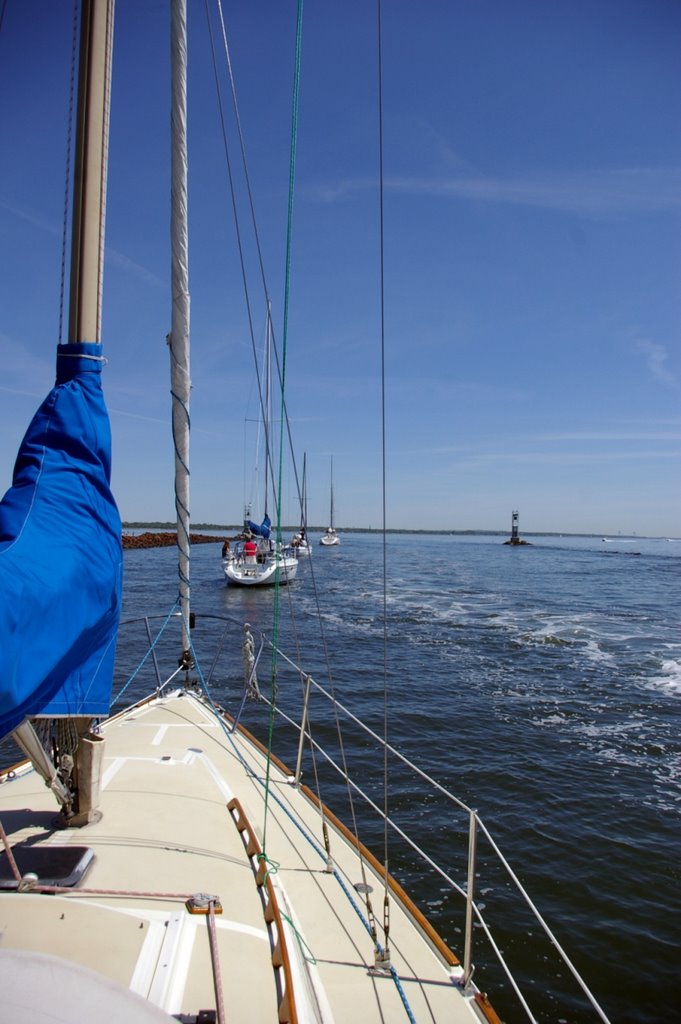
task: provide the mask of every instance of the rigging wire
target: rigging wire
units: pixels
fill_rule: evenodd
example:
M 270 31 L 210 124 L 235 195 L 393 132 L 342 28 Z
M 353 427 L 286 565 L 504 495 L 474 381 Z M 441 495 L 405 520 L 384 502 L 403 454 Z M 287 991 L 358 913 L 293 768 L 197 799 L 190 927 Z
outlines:
M 223 142 L 227 163 L 244 292 L 245 292 L 252 346 L 256 367 L 261 408 L 264 403 L 263 381 L 259 372 L 245 262 L 242 234 L 239 224 L 235 185 L 225 123 L 225 117 L 217 69 L 212 27 L 208 7 L 208 0 L 205 0 L 219 108 L 222 125 Z M 222 41 L 231 91 L 234 114 L 241 150 L 241 156 L 255 243 L 265 297 L 269 310 L 269 293 L 266 280 L 252 191 L 234 79 L 221 0 L 216 0 L 222 31 Z M 302 38 L 302 16 L 303 0 L 299 0 L 296 35 L 296 49 L 290 166 L 287 255 L 285 310 L 285 331 L 287 330 L 290 283 L 293 198 L 293 173 L 295 166 L 297 116 Z M 298 497 L 302 501 L 301 490 L 295 458 L 284 389 L 285 369 L 280 362 L 273 327 L 270 323 L 273 341 L 272 348 L 279 380 L 282 422 L 287 432 Z M 348 767 L 344 740 L 339 716 L 335 709 L 335 723 L 341 762 L 348 779 Z M 325 632 L 320 618 L 321 643 L 330 687 L 333 693 L 334 684 Z M 272 665 L 272 709 L 269 731 L 268 746 L 271 752 L 273 722 L 276 709 L 276 664 Z M 348 786 L 347 796 L 353 832 L 359 840 L 359 829 L 352 789 Z M 365 899 L 375 948 L 381 954 L 367 885 Z M 315 783 L 319 795 L 320 788 L 310 719 L 308 718 L 308 731 Z M 312 563 L 310 573 L 316 603 L 319 607 L 319 596 Z M 359 860 L 362 879 L 366 882 L 365 860 L 359 843 Z M 271 442 L 268 434 L 264 440 L 269 466 L 274 467 L 271 457 Z M 297 648 L 299 644 L 292 608 L 292 619 Z M 325 813 L 321 811 L 322 829 L 326 833 Z M 263 850 L 266 851 L 265 828 L 263 834 Z M 274 486 L 275 495 L 281 493 L 280 487 Z M 278 634 L 279 624 L 278 618 L 275 627 Z M 273 652 L 277 651 L 277 644 L 273 643 Z M 280 517 L 277 513 L 276 522 L 280 524 Z M 279 610 L 278 603 L 275 610 L 278 616 Z M 280 480 L 281 484 L 281 461 L 280 457 Z M 264 814 L 267 822 L 267 807 Z M 301 680 L 304 686 L 304 679 L 301 673 Z M 287 596 L 291 603 L 290 591 Z
M 266 473 L 271 476 L 272 489 L 275 494 L 277 489 L 274 471 L 273 446 L 270 429 L 267 424 L 265 387 L 258 357 L 250 291 L 248 281 L 242 230 L 239 216 L 232 159 L 230 152 L 222 93 L 218 71 L 213 26 L 208 4 L 209 0 L 204 0 L 223 143 L 227 166 L 232 207 L 251 344 L 254 361 L 261 416 L 265 424 L 265 434 Z M 215 0 L 220 24 L 223 50 L 230 90 L 235 126 L 239 144 L 240 156 L 256 254 L 272 341 L 271 350 L 282 396 L 282 422 L 286 429 L 289 448 L 292 454 L 296 490 L 300 501 L 300 487 L 293 449 L 293 442 L 282 381 L 282 370 L 273 322 L 271 316 L 271 300 L 266 276 L 249 169 L 223 8 L 222 0 Z
M 258 369 L 258 363 L 242 237 L 239 221 L 233 172 L 225 124 L 225 116 L 217 67 L 211 20 L 208 8 L 208 0 L 204 0 L 212 53 L 214 75 L 222 128 L 223 142 L 227 163 L 233 211 L 236 228 L 242 279 L 246 300 L 253 353 L 256 366 L 257 381 L 261 410 L 264 402 L 263 385 Z M 264 295 L 267 303 L 269 294 L 265 273 L 244 140 L 226 29 L 221 0 L 216 0 L 221 26 L 223 47 L 230 87 L 235 121 L 240 145 L 246 190 Z M 301 491 L 295 458 L 285 395 L 282 388 L 283 423 L 286 427 L 298 498 L 302 501 Z M 322 649 L 329 686 L 333 691 L 334 685 L 327 642 L 321 617 L 319 621 Z M 308 731 L 315 784 L 322 808 L 320 785 L 312 737 L 312 726 L 308 718 Z M 340 721 L 336 712 L 336 729 L 341 757 L 347 774 L 347 763 Z M 359 834 L 352 793 L 348 787 L 348 796 L 354 833 Z M 273 326 L 269 325 L 272 332 L 274 357 L 280 384 L 282 376 Z M 311 559 L 310 574 L 316 604 L 319 608 L 319 596 L 313 564 Z M 298 662 L 302 663 L 295 617 L 291 604 L 295 646 L 299 655 Z M 300 49 L 302 22 L 302 0 L 297 23 L 297 44 Z M 265 444 L 269 465 L 269 438 L 265 437 Z M 322 829 L 326 832 L 325 816 L 322 810 Z M 360 853 L 362 875 L 365 880 L 363 857 Z M 299 74 L 300 52 L 295 60 Z M 293 200 L 289 200 L 289 217 Z M 301 672 L 301 681 L 304 687 L 304 678 Z M 290 591 L 287 597 L 291 603 Z
M 238 138 L 254 241 L 266 307 L 270 310 L 271 303 L 264 265 L 251 182 L 232 65 L 222 4 L 222 0 L 217 0 L 217 7 L 222 33 L 222 41 L 230 87 L 235 122 Z M 282 392 L 283 422 L 287 432 L 289 448 L 292 454 L 295 481 L 299 502 L 301 498 L 297 468 L 293 454 L 293 442 L 285 397 L 282 384 L 282 371 L 273 323 L 269 323 L 273 340 L 272 349 L 279 382 Z M 225 149 L 227 150 L 227 142 L 224 124 L 224 116 L 219 85 L 217 85 Z M 272 468 L 272 484 L 275 489 L 273 465 L 268 437 L 265 441 L 269 464 Z M 242 262 L 242 274 L 246 291 L 247 285 L 239 232 L 237 228 Z M 257 360 L 252 323 L 249 311 L 249 321 L 251 325 L 251 339 L 257 368 Z M 235 222 L 237 218 L 232 178 L 230 170 Z M 209 18 L 209 31 L 213 48 L 212 28 Z M 297 20 L 302 26 L 302 9 Z M 262 407 L 263 397 L 259 382 L 259 390 Z M 213 60 L 215 69 L 215 58 L 213 50 Z
M 271 302 L 267 285 L 246 154 L 222 4 L 221 0 L 216 3 L 222 34 L 222 40 L 241 155 L 241 160 L 267 314 L 267 331 L 272 343 L 268 347 L 268 361 L 273 357 L 277 369 L 282 423 L 279 433 L 278 469 L 275 476 L 274 448 L 269 411 L 271 398 L 269 382 L 271 376 L 269 363 L 260 370 L 256 346 L 243 240 L 239 217 L 235 183 L 226 129 L 225 114 L 218 72 L 212 23 L 207 0 L 205 6 L 222 131 L 223 143 L 227 164 L 232 206 L 257 382 L 264 436 L 266 479 L 272 478 L 272 490 L 275 504 L 274 515 L 276 551 L 281 551 L 281 524 L 284 429 L 285 424 L 291 453 L 293 448 L 285 400 L 285 369 L 291 258 L 295 163 L 302 40 L 302 22 L 303 0 L 298 3 L 295 58 L 288 209 L 287 256 L 284 308 L 284 336 L 282 360 L 279 359 L 271 313 Z M 274 636 L 278 637 L 280 626 L 280 581 L 281 565 L 277 563 L 274 593 Z M 276 707 L 276 681 L 277 671 L 275 642 L 273 652 L 271 676 L 272 696 L 272 709 Z M 268 747 L 271 751 L 274 720 L 273 711 L 270 716 Z M 267 817 L 267 804 L 266 800 L 262 847 L 264 852 Z M 296 483 L 300 500 L 300 488 L 296 470 Z
M 229 184 L 232 209 L 249 330 L 251 345 L 254 361 L 258 393 L 262 419 L 265 420 L 265 398 L 263 390 L 263 382 L 258 359 L 251 299 L 246 270 L 245 252 L 237 203 L 235 181 L 226 125 L 225 112 L 218 70 L 214 35 L 208 0 L 204 0 L 204 4 L 208 29 L 215 86 Z M 217 0 L 217 7 L 221 23 L 223 46 L 231 88 L 232 102 L 241 148 L 241 154 L 255 237 L 255 243 L 259 258 L 266 303 L 268 307 L 268 295 L 264 273 L 259 238 L 255 216 L 238 106 L 221 0 Z M 270 450 L 269 429 L 265 426 L 265 449 L 269 456 Z
M 389 806 L 388 731 L 388 697 L 389 693 L 388 674 L 387 591 L 387 515 L 386 488 L 386 405 L 385 382 L 385 256 L 384 233 L 384 156 L 383 133 L 383 73 L 382 50 L 382 0 L 377 0 L 378 118 L 379 152 L 379 249 L 380 271 L 380 341 L 381 363 L 381 440 L 382 474 L 382 571 L 383 593 L 383 729 L 384 751 L 383 757 L 384 873 L 384 918 L 385 958 L 389 961 L 389 842 L 388 825 Z
M 294 195 L 301 64 L 303 13 L 303 0 L 298 0 L 297 13 L 294 75 L 292 103 L 291 144 L 290 155 L 287 228 L 283 329 L 282 340 L 282 361 L 280 377 L 280 405 L 282 424 L 284 420 L 285 408 L 284 397 L 285 391 L 289 301 L 291 278 L 291 258 L 293 227 L 293 199 Z M 272 749 L 276 695 L 277 665 L 276 649 L 279 643 L 280 627 L 280 586 L 275 586 L 273 623 L 272 684 L 272 697 L 268 738 L 268 751 Z M 277 485 L 274 491 L 275 505 L 275 532 L 277 550 L 281 550 L 282 541 L 281 526 L 281 504 L 283 484 L 283 452 L 284 432 L 283 426 L 279 433 L 279 456 Z M 263 851 L 265 846 L 267 819 L 267 797 L 263 833 Z M 267 783 L 269 783 L 270 759 L 268 756 L 267 767 Z M 280 571 L 280 562 L 276 563 L 277 584 Z

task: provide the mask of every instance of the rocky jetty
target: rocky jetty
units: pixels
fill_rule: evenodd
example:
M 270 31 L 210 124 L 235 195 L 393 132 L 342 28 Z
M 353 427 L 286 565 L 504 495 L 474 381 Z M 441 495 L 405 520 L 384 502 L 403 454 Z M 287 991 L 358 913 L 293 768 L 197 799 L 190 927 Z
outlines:
M 176 534 L 172 532 L 146 532 L 141 534 L 123 534 L 122 539 L 123 549 L 143 549 L 176 545 Z M 190 534 L 191 544 L 214 543 L 222 543 L 222 537 L 199 534 Z

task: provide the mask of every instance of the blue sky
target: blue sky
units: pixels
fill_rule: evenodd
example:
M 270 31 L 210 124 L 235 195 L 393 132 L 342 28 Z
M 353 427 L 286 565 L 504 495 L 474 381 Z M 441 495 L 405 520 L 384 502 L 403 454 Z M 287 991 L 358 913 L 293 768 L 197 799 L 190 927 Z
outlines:
M 675 0 L 517 0 L 383 0 L 386 430 L 388 527 L 441 529 L 509 529 L 512 509 L 519 509 L 521 530 L 681 535 L 681 345 L 681 62 L 681 5 Z M 333 455 L 337 526 L 379 526 L 381 522 L 380 316 L 376 16 L 371 0 L 305 0 L 287 356 L 287 399 L 297 459 L 307 454 L 310 523 L 328 519 L 330 462 Z M 114 437 L 113 486 L 125 521 L 174 518 L 167 334 L 170 324 L 168 201 L 168 17 L 166 0 L 117 0 L 104 304 L 105 386 Z M 59 317 L 59 285 L 71 28 L 69 2 L 9 0 L 0 34 L 0 342 L 4 371 L 0 387 L 0 488 L 8 487 L 17 446 L 35 408 L 52 384 Z M 190 0 L 190 285 L 192 297 L 192 518 L 197 522 L 237 523 L 253 484 L 254 373 L 202 3 Z M 224 6 L 277 337 L 282 335 L 291 109 L 296 8 L 294 0 L 256 0 Z M 264 307 L 249 235 L 248 263 L 258 343 L 264 330 Z M 285 466 L 284 520 L 298 520 L 290 467 Z

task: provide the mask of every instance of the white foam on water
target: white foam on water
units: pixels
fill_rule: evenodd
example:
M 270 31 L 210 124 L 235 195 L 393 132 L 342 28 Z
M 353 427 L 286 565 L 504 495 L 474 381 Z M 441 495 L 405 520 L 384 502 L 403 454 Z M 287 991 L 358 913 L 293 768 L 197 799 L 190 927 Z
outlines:
M 547 726 L 564 725 L 568 721 L 567 716 L 555 713 L 542 718 L 532 720 L 532 725 L 539 727 Z
M 681 660 L 674 658 L 663 660 L 659 674 L 653 676 L 646 681 L 646 685 L 655 689 L 659 689 L 671 694 L 681 694 Z
M 586 723 L 574 723 L 572 727 L 576 734 L 591 738 L 595 738 L 600 741 L 609 740 L 631 734 L 640 730 L 641 726 L 644 722 L 642 718 L 621 720 L 615 723 L 600 723 L 596 722 Z

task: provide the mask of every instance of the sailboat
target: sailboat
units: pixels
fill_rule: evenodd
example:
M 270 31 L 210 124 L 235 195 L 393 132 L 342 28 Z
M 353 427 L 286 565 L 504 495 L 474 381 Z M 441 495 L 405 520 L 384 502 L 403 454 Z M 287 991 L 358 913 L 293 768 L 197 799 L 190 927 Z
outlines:
M 243 531 L 241 537 L 222 557 L 222 566 L 228 584 L 242 586 L 270 586 L 292 582 L 296 578 L 298 564 L 296 550 L 283 545 L 282 541 L 273 537 L 272 522 L 266 510 L 262 523 L 253 521 L 251 505 L 247 505 L 244 514 Z M 272 360 L 271 309 L 268 305 L 264 369 L 265 391 L 261 398 L 261 416 L 264 444 L 265 506 L 267 510 L 267 499 L 272 442 L 271 435 L 271 366 Z
M 320 538 L 320 545 L 327 547 L 336 546 L 340 545 L 340 539 L 334 526 L 334 501 L 333 478 L 333 459 L 331 459 L 330 503 L 330 510 L 329 525 Z
M 298 558 L 307 557 L 311 554 L 311 546 L 307 534 L 307 488 L 306 465 L 306 453 L 303 458 L 301 493 L 301 518 L 299 530 L 293 536 L 291 542 L 291 549 Z
M 12 488 L 0 504 L 3 668 L 0 713 L 3 736 L 10 731 L 26 757 L 0 769 L 0 984 L 3 1018 L 45 1024 L 102 1020 L 141 1024 L 246 1024 L 313 1022 L 499 1022 L 491 1002 L 473 981 L 477 938 L 491 935 L 477 897 L 477 841 L 490 838 L 475 811 L 448 794 L 453 812 L 461 813 L 468 865 L 463 886 L 452 880 L 449 842 L 446 868 L 439 868 L 432 891 L 439 900 L 445 887 L 461 901 L 462 954 L 459 960 L 392 874 L 385 851 L 377 855 L 324 802 L 317 771 L 328 760 L 347 786 L 347 799 L 377 819 L 373 835 L 395 834 L 395 822 L 348 773 L 348 760 L 326 753 L 332 737 L 316 735 L 317 705 L 334 721 L 353 718 L 309 670 L 281 654 L 276 638 L 244 623 L 192 612 L 188 515 L 189 336 L 186 209 L 186 13 L 183 0 L 173 0 L 172 177 L 173 321 L 170 342 L 176 443 L 179 595 L 174 607 L 135 623 L 119 623 L 121 586 L 120 525 L 109 485 L 108 430 L 100 383 L 102 362 L 97 332 L 103 240 L 107 120 L 113 0 L 83 0 L 77 189 L 71 303 L 93 318 L 71 331 L 68 350 L 59 353 L 57 384 L 25 438 Z M 298 711 L 286 721 L 296 739 L 290 768 L 271 748 L 279 694 L 289 694 Z M 241 699 L 230 713 L 211 694 L 211 686 L 238 685 Z M 424 826 L 420 816 L 409 839 L 426 872 L 434 863 L 423 850 Z M 100 557 L 69 542 L 73 530 L 87 530 L 90 520 Z M 247 707 L 263 717 L 259 739 L 241 721 Z M 414 787 L 443 793 L 442 785 L 415 769 Z M 46 537 L 59 554 L 60 578 L 44 556 Z M 37 525 L 46 529 L 36 562 L 30 560 Z M 359 736 L 363 751 L 375 731 L 362 726 Z M 46 429 L 47 413 L 58 414 L 58 429 Z M 586 989 L 598 1017 L 607 1019 Z M 382 754 L 398 754 L 383 740 Z M 60 501 L 65 515 L 51 514 Z
M 296 578 L 298 563 L 295 554 L 280 541 L 276 541 L 272 538 L 271 521 L 267 515 L 261 524 L 256 524 L 250 517 L 250 508 L 246 507 L 244 519 L 244 531 L 241 538 L 222 557 L 223 570 L 228 584 L 243 586 L 272 586 L 291 582 Z

